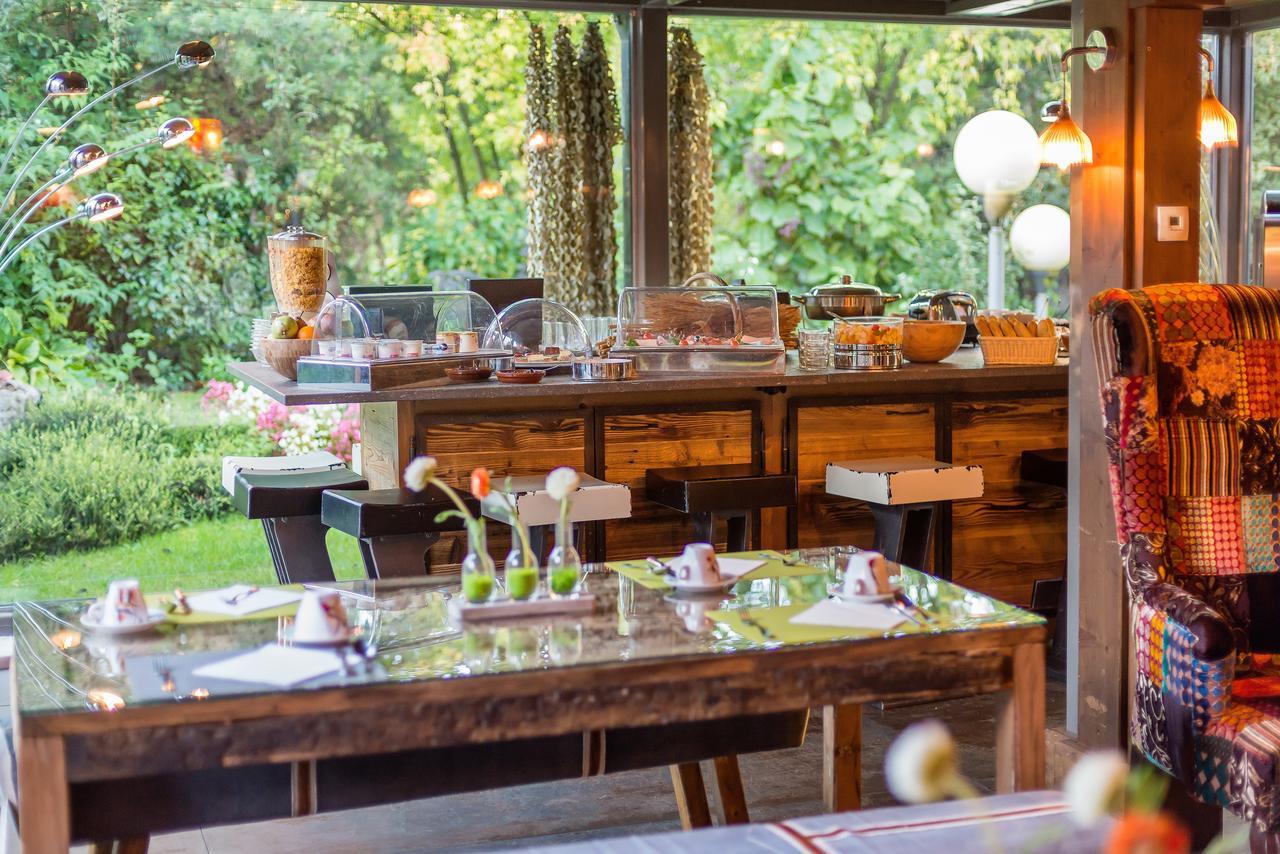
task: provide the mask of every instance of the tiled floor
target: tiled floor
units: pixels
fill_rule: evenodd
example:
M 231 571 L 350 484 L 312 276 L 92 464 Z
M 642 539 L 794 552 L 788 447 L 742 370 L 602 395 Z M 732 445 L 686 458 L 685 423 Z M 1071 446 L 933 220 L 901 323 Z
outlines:
M 537 842 L 570 841 L 678 828 L 667 770 L 654 769 L 589 779 L 533 785 L 290 820 L 214 828 L 157 838 L 150 849 L 157 854 L 228 854 L 244 852 L 413 852 L 512 848 Z M 962 770 L 984 790 L 993 788 L 994 699 L 986 697 L 886 710 L 864 709 L 864 802 L 871 806 L 891 803 L 880 771 L 886 746 L 901 728 L 914 720 L 935 716 L 948 722 L 961 748 Z M 817 717 L 803 746 L 799 749 L 742 757 L 741 764 L 752 820 L 766 820 L 820 813 L 821 731 Z M 1048 718 L 1050 727 L 1062 723 L 1064 704 L 1061 684 L 1050 683 Z M 710 768 L 704 768 L 704 779 L 711 782 Z

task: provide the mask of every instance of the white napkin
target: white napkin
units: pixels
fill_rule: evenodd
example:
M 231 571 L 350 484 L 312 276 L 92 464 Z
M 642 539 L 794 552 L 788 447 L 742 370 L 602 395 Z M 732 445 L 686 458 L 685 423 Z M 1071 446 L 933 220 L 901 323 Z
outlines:
M 727 557 L 718 557 L 717 561 L 722 578 L 738 578 L 763 565 L 766 561 Z
M 321 676 L 338 671 L 342 666 L 342 661 L 334 651 L 303 649 L 270 644 L 253 651 L 221 660 L 196 668 L 193 672 L 194 676 L 231 681 L 264 684 L 280 687 L 291 687 Z
M 256 612 L 275 608 L 300 601 L 302 597 L 301 592 L 271 588 L 264 588 L 252 593 L 247 593 L 253 587 L 240 584 L 222 589 L 191 594 L 188 598 L 188 603 L 193 611 L 231 616 L 241 616 Z M 228 600 L 242 593 L 246 593 L 233 605 L 228 603 Z
M 884 605 L 869 603 L 847 602 L 827 598 L 791 618 L 790 622 L 794 624 L 866 629 L 882 631 L 894 628 L 906 620 L 899 613 Z

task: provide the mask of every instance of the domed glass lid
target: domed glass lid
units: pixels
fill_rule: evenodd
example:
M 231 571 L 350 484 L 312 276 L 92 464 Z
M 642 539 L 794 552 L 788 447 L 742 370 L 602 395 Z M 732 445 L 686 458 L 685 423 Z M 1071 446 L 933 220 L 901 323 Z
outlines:
M 551 300 L 541 299 L 526 299 L 514 303 L 500 312 L 484 334 L 482 348 L 512 351 L 516 364 L 533 367 L 566 362 L 589 354 L 591 343 L 584 325 L 579 317 L 564 305 Z

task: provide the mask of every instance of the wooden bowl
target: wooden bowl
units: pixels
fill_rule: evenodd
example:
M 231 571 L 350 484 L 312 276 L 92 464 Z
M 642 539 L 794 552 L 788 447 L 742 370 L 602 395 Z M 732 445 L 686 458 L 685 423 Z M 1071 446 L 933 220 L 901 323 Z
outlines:
M 952 355 L 963 342 L 966 329 L 966 322 L 958 320 L 907 320 L 903 323 L 903 355 L 909 362 L 928 363 L 938 362 Z
M 526 369 L 513 369 L 509 370 L 500 370 L 496 372 L 497 379 L 501 382 L 513 384 L 535 384 L 540 382 L 545 376 L 545 372 L 540 370 Z
M 300 358 L 311 354 L 313 341 L 309 339 L 275 339 L 267 337 L 261 340 L 261 347 L 264 358 L 269 366 L 288 379 L 297 381 L 297 363 Z
M 453 367 L 445 369 L 445 374 L 450 381 L 458 383 L 476 383 L 488 380 L 493 372 L 491 367 L 477 365 Z

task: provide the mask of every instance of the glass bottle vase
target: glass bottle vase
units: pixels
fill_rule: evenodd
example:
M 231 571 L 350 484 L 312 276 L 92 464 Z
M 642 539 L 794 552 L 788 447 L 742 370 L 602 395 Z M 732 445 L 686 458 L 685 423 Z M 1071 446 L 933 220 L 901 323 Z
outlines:
M 555 526 L 555 546 L 551 552 L 547 564 L 547 587 L 553 597 L 564 597 L 572 595 L 578 590 L 582 572 L 581 558 L 574 544 L 573 524 L 567 519 L 567 513 L 562 513 Z
M 513 527 L 512 534 L 512 546 L 506 557 L 504 565 L 504 582 L 508 596 L 514 600 L 526 600 L 533 597 L 537 592 L 540 574 L 538 555 L 525 548 L 523 539 Z
M 468 524 L 468 552 L 462 563 L 461 570 L 462 591 L 468 602 L 474 604 L 481 604 L 490 600 L 496 588 L 495 577 L 495 565 L 487 550 L 485 522 L 482 518 Z

